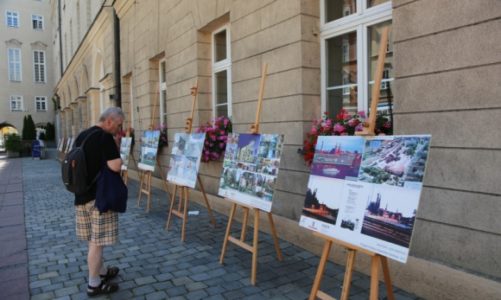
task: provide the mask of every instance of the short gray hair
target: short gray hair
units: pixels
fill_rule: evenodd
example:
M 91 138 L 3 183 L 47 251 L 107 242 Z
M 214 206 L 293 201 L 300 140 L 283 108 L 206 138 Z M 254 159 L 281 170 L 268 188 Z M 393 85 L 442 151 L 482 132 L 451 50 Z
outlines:
M 100 122 L 103 122 L 110 117 L 114 119 L 120 118 L 123 120 L 125 120 L 125 116 L 121 108 L 117 107 L 109 107 L 102 113 L 99 119 Z

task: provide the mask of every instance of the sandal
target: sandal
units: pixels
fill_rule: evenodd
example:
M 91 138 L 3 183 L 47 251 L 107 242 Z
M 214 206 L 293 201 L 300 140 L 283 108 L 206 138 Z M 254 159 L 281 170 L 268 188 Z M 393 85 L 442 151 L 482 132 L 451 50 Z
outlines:
M 118 286 L 116 283 L 112 283 L 104 281 L 102 281 L 100 285 L 96 287 L 92 287 L 88 285 L 87 290 L 87 296 L 92 297 L 103 294 L 109 294 L 117 291 L 118 290 Z
M 105 281 L 108 281 L 116 277 L 118 274 L 120 270 L 118 267 L 114 266 L 108 266 L 107 269 L 107 271 L 105 275 L 100 275 L 101 279 Z

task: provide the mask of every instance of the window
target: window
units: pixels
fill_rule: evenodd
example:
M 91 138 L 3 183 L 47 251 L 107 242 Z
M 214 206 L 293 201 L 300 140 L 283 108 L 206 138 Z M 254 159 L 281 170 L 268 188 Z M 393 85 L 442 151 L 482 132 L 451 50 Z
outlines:
M 43 16 L 37 15 L 32 15 L 32 25 L 34 30 L 43 30 Z
M 19 111 L 23 111 L 23 96 L 13 95 L 11 96 L 10 97 L 10 107 L 12 112 Z
M 17 48 L 9 48 L 8 51 L 8 58 L 9 76 L 9 80 L 12 81 L 20 81 L 22 80 L 21 71 L 21 49 Z
M 36 111 L 47 111 L 47 97 L 43 96 L 36 96 L 35 99 L 35 105 Z
M 164 59 L 159 61 L 159 88 L 160 110 L 160 122 L 162 126 L 167 126 L 167 110 L 166 77 L 166 63 Z
M 14 11 L 6 11 L 6 25 L 9 27 L 19 28 L 19 13 Z
M 341 1 L 321 0 L 321 47 L 322 95 L 322 111 L 327 111 L 330 116 L 334 116 L 343 108 L 351 112 L 363 111 L 367 112 L 371 101 L 371 90 L 374 83 L 374 73 L 377 63 L 379 46 L 382 29 L 387 26 L 391 26 L 392 13 L 391 0 L 347 0 Z M 390 29 L 390 34 L 387 49 L 380 95 L 379 107 L 388 107 L 391 103 L 392 97 L 390 84 L 393 80 L 393 49 Z
M 216 31 L 212 35 L 212 83 L 213 113 L 215 117 L 223 116 L 230 117 L 232 116 L 231 107 L 231 58 L 230 35 L 229 27 L 225 26 Z
M 34 58 L 33 63 L 34 61 L 34 81 L 37 83 L 44 83 L 46 82 L 45 73 L 45 51 L 36 50 L 34 51 L 33 52 Z

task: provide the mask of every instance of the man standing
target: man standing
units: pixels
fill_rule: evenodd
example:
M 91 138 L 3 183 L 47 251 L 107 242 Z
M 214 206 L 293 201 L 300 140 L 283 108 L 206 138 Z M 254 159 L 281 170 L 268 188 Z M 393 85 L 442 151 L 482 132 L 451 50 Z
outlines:
M 78 239 L 88 241 L 88 255 L 87 260 L 89 273 L 87 294 L 91 296 L 112 293 L 118 290 L 118 285 L 109 281 L 119 273 L 118 267 L 105 267 L 103 263 L 103 247 L 117 243 L 118 237 L 118 213 L 111 211 L 100 213 L 94 204 L 96 197 L 96 187 L 95 178 L 105 163 L 111 171 L 120 172 L 121 162 L 120 154 L 114 137 L 119 131 L 125 117 L 121 109 L 117 107 L 112 107 L 105 110 L 100 117 L 98 124 L 80 133 L 75 142 L 75 146 L 80 146 L 86 137 L 89 136 L 84 145 L 84 149 L 88 174 L 87 182 L 93 184 L 85 194 L 75 195 L 76 219 L 76 231 Z

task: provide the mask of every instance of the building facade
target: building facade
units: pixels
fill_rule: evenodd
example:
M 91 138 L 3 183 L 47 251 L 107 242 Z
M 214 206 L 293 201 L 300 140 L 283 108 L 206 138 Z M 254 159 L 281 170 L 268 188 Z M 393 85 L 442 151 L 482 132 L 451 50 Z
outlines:
M 52 101 L 54 81 L 52 74 L 53 61 L 52 56 L 53 47 L 51 39 L 52 29 L 49 0 L 40 1 L 26 0 L 17 1 L 7 0 L 0 2 L 0 9 L 2 13 L 2 23 L 0 27 L 0 37 L 3 42 L 0 69 L 0 120 L 1 127 L 0 138 L 3 142 L 3 133 L 22 133 L 24 116 L 31 115 L 36 125 L 43 126 L 49 122 L 54 123 L 55 110 Z
M 323 242 L 297 225 L 305 199 L 309 170 L 298 153 L 312 120 L 320 118 L 323 112 L 336 113 L 342 108 L 352 111 L 368 111 L 381 29 L 386 25 L 391 28 L 386 54 L 379 110 L 393 114 L 395 134 L 433 134 L 430 155 L 408 263 L 391 263 L 394 284 L 425 298 L 455 299 L 460 298 L 496 298 L 501 292 L 499 258 L 501 220 L 497 217 L 501 209 L 501 190 L 497 182 L 497 162 L 501 162 L 501 137 L 499 131 L 483 130 L 486 121 L 501 118 L 500 89 L 501 65 L 500 36 L 501 4 L 497 0 L 475 1 L 392 0 L 350 0 L 340 1 L 318 0 L 182 0 L 117 0 L 101 2 L 95 18 L 68 62 L 56 86 L 61 102 L 61 118 L 64 135 L 69 136 L 94 123 L 100 112 L 107 106 L 120 105 L 127 114 L 125 126 L 134 128 L 136 137 L 149 127 L 167 126 L 170 142 L 176 132 L 184 131 L 185 121 L 191 110 L 190 88 L 197 82 L 199 94 L 194 117 L 195 127 L 221 115 L 232 117 L 234 132 L 248 132 L 255 117 L 262 63 L 268 64 L 260 127 L 261 133 L 282 133 L 285 139 L 272 208 L 280 237 L 319 253 Z M 202 164 L 200 174 L 212 206 L 220 212 L 228 213 L 229 204 L 216 195 L 222 169 L 220 163 Z M 160 168 L 155 171 L 158 187 L 168 167 L 170 149 L 166 147 L 160 151 Z M 361 256 L 356 264 L 359 270 L 368 271 L 369 260 Z M 336 251 L 332 258 L 338 262 L 344 261 L 343 251 Z M 202 199 L 200 193 L 192 192 L 194 200 Z M 136 147 L 133 153 L 137 159 L 140 149 Z M 71 1 L 73 6 L 86 1 Z

